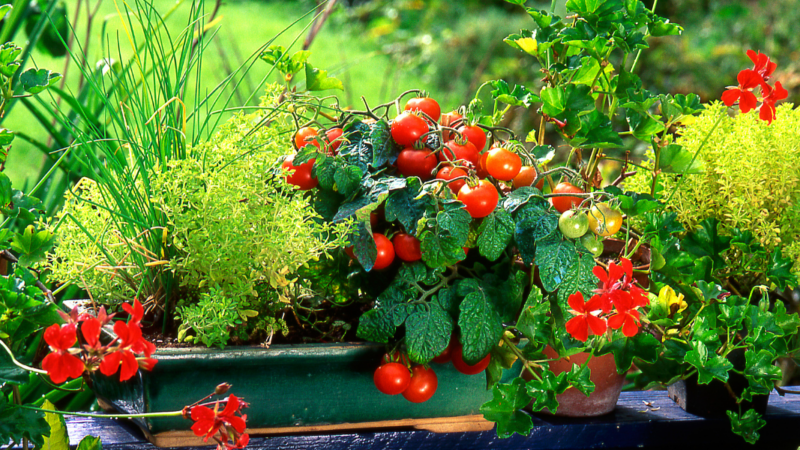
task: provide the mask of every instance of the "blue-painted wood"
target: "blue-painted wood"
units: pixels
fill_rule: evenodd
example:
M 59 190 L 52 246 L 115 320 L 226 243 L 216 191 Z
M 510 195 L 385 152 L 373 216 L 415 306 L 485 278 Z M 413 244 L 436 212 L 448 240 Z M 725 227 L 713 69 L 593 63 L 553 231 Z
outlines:
M 529 437 L 515 436 L 508 439 L 498 439 L 494 431 L 475 433 L 433 433 L 425 431 L 390 431 L 321 435 L 287 436 L 251 439 L 249 448 L 253 450 L 340 450 L 366 450 L 525 449 L 631 449 L 636 448 L 682 450 L 694 448 L 717 449 L 797 449 L 800 444 L 800 396 L 772 394 L 766 417 L 768 425 L 761 431 L 762 438 L 757 446 L 749 446 L 740 438 L 732 434 L 727 419 L 705 419 L 686 413 L 667 397 L 666 391 L 624 392 L 614 413 L 599 418 L 573 419 L 538 416 L 534 418 L 537 426 Z M 152 445 L 146 442 L 138 429 L 125 422 L 108 419 L 91 419 L 74 417 L 66 419 L 72 448 L 86 435 L 100 436 L 105 450 L 127 449 L 136 450 L 155 449 Z

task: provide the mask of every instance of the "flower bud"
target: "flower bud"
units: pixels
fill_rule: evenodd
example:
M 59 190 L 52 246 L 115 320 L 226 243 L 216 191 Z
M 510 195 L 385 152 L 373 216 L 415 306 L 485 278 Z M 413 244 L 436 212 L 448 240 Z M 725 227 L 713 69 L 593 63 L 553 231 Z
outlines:
M 220 383 L 215 389 L 215 394 L 218 395 L 223 395 L 228 392 L 231 386 L 229 383 Z

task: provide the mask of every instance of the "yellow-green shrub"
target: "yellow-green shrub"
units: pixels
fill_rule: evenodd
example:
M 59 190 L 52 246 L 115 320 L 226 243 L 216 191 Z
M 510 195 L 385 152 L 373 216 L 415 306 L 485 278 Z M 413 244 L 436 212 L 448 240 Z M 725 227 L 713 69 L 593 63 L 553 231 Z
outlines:
M 777 119 L 770 125 L 760 120 L 757 113 L 726 115 L 709 138 L 698 157 L 704 167 L 703 173 L 687 174 L 667 206 L 676 212 L 680 221 L 689 229 L 693 229 L 705 218 L 717 218 L 720 222 L 720 233 L 729 235 L 733 229 L 749 230 L 769 252 L 781 245 L 783 255 L 793 259 L 795 273 L 800 272 L 800 111 L 788 103 L 777 107 Z M 699 147 L 726 106 L 717 102 L 712 105 L 691 124 L 681 131 L 676 143 L 693 152 Z M 651 179 L 641 174 L 626 182 L 626 188 L 640 192 L 649 192 Z M 678 183 L 677 177 L 662 175 L 660 193 L 666 199 Z M 729 262 L 732 267 L 737 268 L 736 253 L 730 253 Z

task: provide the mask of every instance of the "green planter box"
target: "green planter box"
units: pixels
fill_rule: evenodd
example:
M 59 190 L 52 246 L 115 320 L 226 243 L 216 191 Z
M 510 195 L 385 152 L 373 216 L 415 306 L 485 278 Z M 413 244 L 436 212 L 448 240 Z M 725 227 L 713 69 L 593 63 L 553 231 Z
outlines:
M 152 372 L 144 372 L 121 384 L 117 377 L 95 376 L 93 389 L 104 405 L 125 413 L 137 413 L 179 410 L 212 392 L 217 384 L 227 382 L 233 385 L 231 392 L 251 405 L 243 411 L 247 415 L 248 428 L 298 427 L 366 422 L 465 416 L 479 414 L 480 405 L 491 399 L 484 374 L 468 376 L 457 372 L 451 364 L 432 364 L 438 378 L 438 390 L 429 401 L 419 404 L 410 403 L 400 395 L 388 396 L 380 393 L 373 385 L 373 374 L 385 350 L 385 346 L 372 344 L 308 344 L 304 345 L 275 345 L 268 349 L 255 347 L 216 349 L 160 349 L 155 356 L 159 361 Z M 178 417 L 141 420 L 135 422 L 151 435 L 172 430 L 188 430 L 191 421 Z

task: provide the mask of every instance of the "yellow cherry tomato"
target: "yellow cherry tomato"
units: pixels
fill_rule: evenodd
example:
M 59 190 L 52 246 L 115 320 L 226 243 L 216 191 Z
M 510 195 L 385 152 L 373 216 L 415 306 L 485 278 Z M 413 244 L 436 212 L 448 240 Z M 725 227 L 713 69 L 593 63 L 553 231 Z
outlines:
M 612 209 L 605 203 L 600 203 L 593 206 L 589 212 L 588 216 L 589 222 L 589 229 L 598 236 L 610 236 L 618 232 L 622 225 L 622 216 L 620 212 Z

